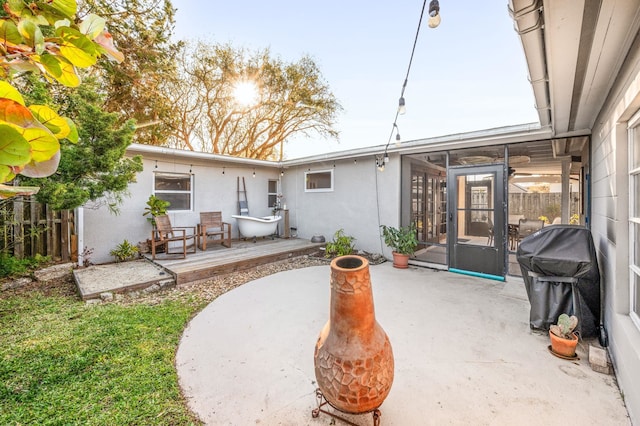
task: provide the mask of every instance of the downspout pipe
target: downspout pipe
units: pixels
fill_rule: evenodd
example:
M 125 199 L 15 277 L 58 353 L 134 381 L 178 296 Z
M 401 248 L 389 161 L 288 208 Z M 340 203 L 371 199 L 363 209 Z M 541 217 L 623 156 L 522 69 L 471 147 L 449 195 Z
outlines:
M 84 256 L 84 207 L 77 207 L 75 214 L 76 227 L 77 241 L 77 248 L 78 252 L 77 257 L 78 266 L 80 267 L 84 266 L 85 261 Z
M 551 127 L 554 134 L 551 112 L 551 105 L 544 36 L 544 25 L 543 4 L 542 0 L 531 0 L 524 4 L 522 0 L 509 0 L 509 13 L 514 22 L 514 28 L 520 38 L 527 61 L 529 73 L 529 80 L 532 86 L 541 127 Z

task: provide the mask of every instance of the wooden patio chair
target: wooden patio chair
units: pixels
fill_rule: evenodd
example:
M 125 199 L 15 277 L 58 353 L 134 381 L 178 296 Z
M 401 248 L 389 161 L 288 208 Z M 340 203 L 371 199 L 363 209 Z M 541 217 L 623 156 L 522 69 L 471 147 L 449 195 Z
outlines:
M 526 237 L 530 235 L 543 228 L 544 224 L 544 220 L 532 219 L 520 219 L 519 222 L 518 230 L 517 245 Z
M 168 215 L 154 216 L 156 226 L 152 233 L 151 239 L 152 259 L 156 258 L 156 247 L 160 246 L 164 246 L 164 250 L 167 255 L 177 254 L 181 254 L 182 258 L 186 258 L 187 252 L 192 253 L 196 253 L 197 241 L 197 235 L 195 232 L 195 227 L 173 227 Z M 170 247 L 172 242 L 181 242 L 181 251 L 170 252 Z M 193 251 L 187 249 L 192 246 L 186 244 L 189 240 L 193 240 Z M 187 234 L 188 229 L 192 230 L 192 234 Z
M 229 249 L 231 246 L 231 224 L 223 221 L 221 212 L 217 211 L 218 212 L 200 212 L 200 222 L 197 226 L 197 233 L 198 237 L 201 241 L 201 250 L 206 250 L 207 239 L 212 236 L 217 244 L 218 242 Z

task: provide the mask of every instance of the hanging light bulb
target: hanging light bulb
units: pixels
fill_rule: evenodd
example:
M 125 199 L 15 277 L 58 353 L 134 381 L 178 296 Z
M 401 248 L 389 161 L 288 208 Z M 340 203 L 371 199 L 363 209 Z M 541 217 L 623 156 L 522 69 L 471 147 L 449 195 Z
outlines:
M 431 0 L 429 7 L 429 13 L 428 26 L 431 28 L 435 28 L 439 26 L 441 22 L 441 19 L 439 11 L 440 9 L 438 0 Z
M 399 133 L 399 129 L 396 123 L 393 124 L 393 125 L 396 130 L 396 138 L 395 136 L 396 141 L 395 145 L 398 146 L 400 146 L 401 142 L 401 138 Z
M 192 163 L 190 166 L 189 173 L 192 173 Z
M 252 177 L 255 178 L 256 176 L 255 169 L 254 167 Z
M 284 176 L 284 171 L 282 168 L 280 174 L 281 177 Z
M 384 155 L 384 163 L 389 163 L 390 159 L 389 160 L 389 156 L 387 152 L 385 152 Z
M 377 169 L 381 172 L 383 172 L 385 168 L 385 162 L 382 156 L 376 156 L 376 165 Z
M 158 167 L 158 162 L 159 161 L 155 160 L 155 169 L 159 168 Z
M 406 113 L 405 98 L 400 96 L 398 108 L 398 113 L 401 115 L 407 114 Z

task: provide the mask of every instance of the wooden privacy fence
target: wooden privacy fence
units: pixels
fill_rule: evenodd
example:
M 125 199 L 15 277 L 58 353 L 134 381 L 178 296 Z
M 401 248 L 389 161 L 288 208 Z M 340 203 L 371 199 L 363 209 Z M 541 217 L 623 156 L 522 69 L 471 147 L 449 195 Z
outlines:
M 0 201 L 0 251 L 8 253 L 17 258 L 32 257 L 38 254 L 45 256 L 50 256 L 53 261 L 68 261 L 77 258 L 76 249 L 72 248 L 72 243 L 75 239 L 73 211 L 69 210 L 55 211 L 46 205 L 39 203 L 32 197 L 18 197 Z
M 551 221 L 556 217 L 561 217 L 561 211 L 562 193 L 509 193 L 509 215 L 521 215 L 525 218 L 534 219 L 544 215 Z M 570 215 L 581 211 L 580 206 L 580 199 L 574 192 L 570 196 Z

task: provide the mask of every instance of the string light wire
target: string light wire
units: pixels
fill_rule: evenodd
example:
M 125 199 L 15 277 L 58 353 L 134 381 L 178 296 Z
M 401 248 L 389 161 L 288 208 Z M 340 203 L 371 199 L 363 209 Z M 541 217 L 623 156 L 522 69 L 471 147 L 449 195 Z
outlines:
M 407 69 L 406 75 L 402 87 L 400 97 L 401 100 L 404 100 L 404 95 L 408 80 L 416 48 L 421 26 L 423 20 L 425 8 L 426 8 L 427 0 L 424 0 L 415 36 L 411 52 L 409 63 Z M 396 131 L 399 136 L 399 132 L 397 124 L 397 120 L 400 113 L 399 108 L 396 112 L 392 127 L 389 136 L 388 141 L 385 147 L 385 155 L 392 140 L 394 131 Z
M 411 68 L 414 55 L 421 26 L 426 6 L 427 0 L 424 0 L 412 48 L 406 75 L 402 87 L 400 99 L 403 99 Z M 395 131 L 399 134 L 397 123 L 399 112 L 397 109 L 393 123 L 385 149 L 382 160 L 382 168 L 388 161 L 388 147 L 392 140 L 394 131 Z M 380 211 L 380 206 L 378 178 L 379 174 L 374 170 L 375 176 L 376 194 L 377 214 L 378 226 L 381 222 Z M 380 244 L 381 252 L 383 252 L 383 239 L 381 234 L 380 236 Z

